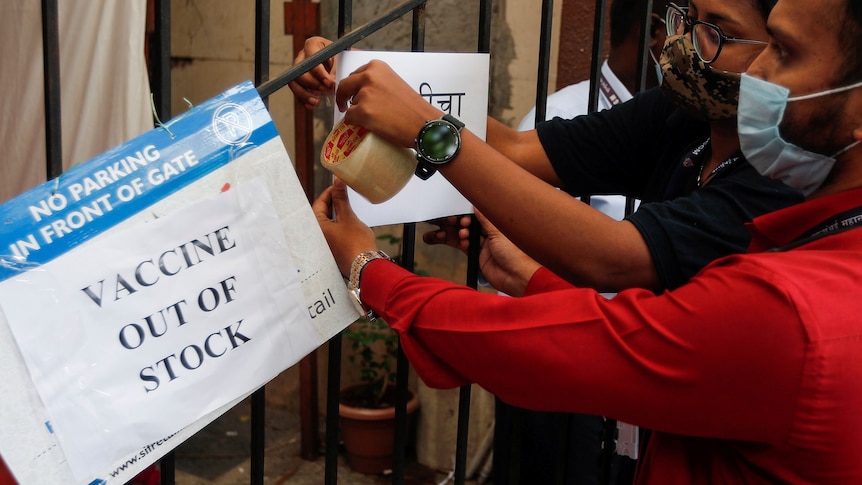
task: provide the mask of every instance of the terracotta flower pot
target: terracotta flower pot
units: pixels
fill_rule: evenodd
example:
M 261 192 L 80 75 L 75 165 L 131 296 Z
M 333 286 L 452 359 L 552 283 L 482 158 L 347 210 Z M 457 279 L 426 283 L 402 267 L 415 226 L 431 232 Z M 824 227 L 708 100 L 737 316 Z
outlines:
M 346 405 L 342 402 L 339 406 L 341 436 L 347 453 L 348 462 L 351 468 L 357 472 L 369 474 L 379 474 L 392 468 L 393 447 L 394 443 L 395 407 L 391 406 L 377 409 L 362 408 Z M 409 396 L 407 407 L 408 430 L 415 417 L 415 413 L 419 407 L 419 399 L 415 392 L 408 390 Z M 352 386 L 345 389 L 347 391 L 358 386 Z

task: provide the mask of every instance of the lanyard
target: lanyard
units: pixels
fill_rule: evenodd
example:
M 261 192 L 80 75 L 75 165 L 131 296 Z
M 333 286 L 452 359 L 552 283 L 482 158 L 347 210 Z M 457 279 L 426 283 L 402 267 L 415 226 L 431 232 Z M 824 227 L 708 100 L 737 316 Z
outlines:
M 780 248 L 772 248 L 766 252 L 779 252 L 789 250 L 819 239 L 835 234 L 841 233 L 855 228 L 862 227 L 862 206 L 860 206 L 843 212 L 828 218 L 813 227 L 790 243 Z
M 608 81 L 606 79 L 601 73 L 599 83 L 601 92 L 611 105 L 614 106 L 622 103 L 622 101 Z M 609 106 L 604 107 L 609 109 Z
M 705 162 L 703 158 L 711 139 L 707 138 L 685 154 L 671 175 L 664 192 L 664 198 L 669 200 L 684 195 L 689 194 L 700 186 L 702 169 Z M 727 170 L 731 167 L 737 165 L 742 158 L 739 153 L 724 161 L 711 171 L 709 175 L 710 179 L 718 174 Z
M 703 173 L 703 169 L 705 165 L 705 161 L 702 162 L 700 168 L 697 179 L 697 186 L 701 188 L 702 181 L 706 180 L 711 179 L 717 174 L 721 171 L 729 167 L 734 165 L 742 156 L 738 154 L 727 159 L 713 169 L 706 178 L 702 178 Z

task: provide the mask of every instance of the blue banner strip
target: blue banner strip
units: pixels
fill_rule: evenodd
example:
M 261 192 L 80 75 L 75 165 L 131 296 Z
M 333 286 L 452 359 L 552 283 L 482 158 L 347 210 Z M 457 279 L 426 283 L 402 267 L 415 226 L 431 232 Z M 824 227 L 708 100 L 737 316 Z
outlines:
M 90 160 L 0 206 L 0 281 L 48 262 L 113 227 L 157 202 L 222 167 L 231 161 L 278 136 L 274 123 L 252 83 L 246 82 L 236 86 L 179 116 L 163 127 L 154 129 Z

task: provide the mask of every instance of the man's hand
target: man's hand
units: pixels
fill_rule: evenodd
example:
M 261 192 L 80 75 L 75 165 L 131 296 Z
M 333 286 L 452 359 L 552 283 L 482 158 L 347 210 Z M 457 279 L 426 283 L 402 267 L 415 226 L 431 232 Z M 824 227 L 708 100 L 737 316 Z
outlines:
M 498 290 L 512 296 L 522 296 L 531 278 L 540 265 L 518 248 L 494 226 L 478 210 L 474 213 L 482 227 L 483 234 L 481 238 L 482 247 L 479 258 L 479 263 L 482 273 L 491 285 Z
M 336 94 L 336 102 L 339 110 L 345 113 L 345 119 L 347 123 L 363 127 L 399 146 L 406 147 L 413 147 L 415 138 L 421 127 L 429 120 L 440 118 L 443 113 L 430 104 L 392 70 L 390 66 L 380 60 L 373 60 L 359 68 L 341 81 L 338 86 Z
M 312 69 L 295 80 L 289 83 L 289 87 L 293 92 L 299 102 L 305 105 L 308 109 L 312 109 L 320 104 L 320 97 L 333 94 L 335 90 L 335 58 L 330 58 Z M 322 37 L 311 37 L 306 40 L 303 50 L 298 53 L 294 61 L 294 66 L 332 43 L 332 41 Z
M 348 276 L 351 265 L 356 256 L 363 252 L 377 249 L 375 236 L 372 230 L 359 219 L 353 211 L 347 196 L 346 185 L 341 181 L 336 179 L 332 186 L 328 187 L 312 204 L 312 209 L 327 241 L 342 275 Z
M 471 218 L 468 214 L 461 216 L 450 216 L 427 221 L 431 224 L 437 225 L 438 229 L 423 233 L 423 241 L 428 245 L 444 244 L 460 250 L 466 252 L 469 247 L 469 230 Z

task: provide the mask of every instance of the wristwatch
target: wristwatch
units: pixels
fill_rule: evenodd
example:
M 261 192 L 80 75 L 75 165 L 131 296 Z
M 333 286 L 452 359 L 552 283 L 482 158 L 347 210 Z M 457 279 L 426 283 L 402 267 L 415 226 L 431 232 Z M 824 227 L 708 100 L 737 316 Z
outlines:
M 428 121 L 420 130 L 415 139 L 415 149 L 418 162 L 415 173 L 421 180 L 427 180 L 436 172 L 437 167 L 450 162 L 460 150 L 461 142 L 460 130 L 466 125 L 450 114 L 446 114 L 439 119 Z
M 360 282 L 361 274 L 367 263 L 375 259 L 383 259 L 393 261 L 386 253 L 380 250 L 368 251 L 361 253 L 355 257 L 351 265 L 348 286 L 348 290 L 352 297 L 357 308 L 364 317 L 370 321 L 375 322 L 377 317 L 373 310 L 365 306 L 362 302 L 360 296 Z

